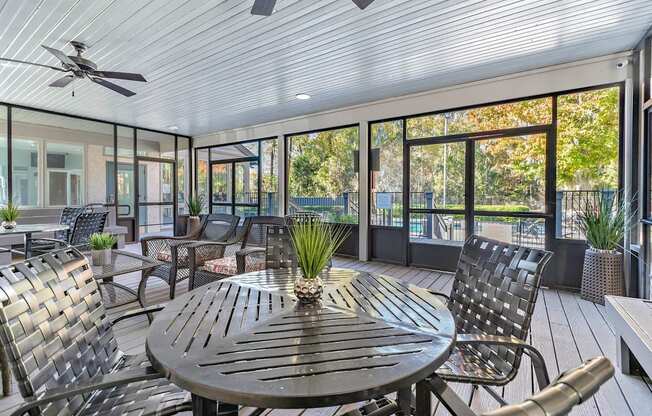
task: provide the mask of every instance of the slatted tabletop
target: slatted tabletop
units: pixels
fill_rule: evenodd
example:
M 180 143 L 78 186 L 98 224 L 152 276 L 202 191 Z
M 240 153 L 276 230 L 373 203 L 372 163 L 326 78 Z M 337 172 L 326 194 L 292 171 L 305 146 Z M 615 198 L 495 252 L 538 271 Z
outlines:
M 407 388 L 433 373 L 448 358 L 455 334 L 453 318 L 442 302 L 427 291 L 384 276 L 346 269 L 332 269 L 322 275 L 325 287 L 322 302 L 307 307 L 295 302 L 292 287 L 297 272 L 281 269 L 251 273 L 220 281 L 188 293 L 172 301 L 154 320 L 147 338 L 147 353 L 154 366 L 174 383 L 198 396 L 211 400 L 267 408 L 298 408 L 327 406 L 356 402 Z

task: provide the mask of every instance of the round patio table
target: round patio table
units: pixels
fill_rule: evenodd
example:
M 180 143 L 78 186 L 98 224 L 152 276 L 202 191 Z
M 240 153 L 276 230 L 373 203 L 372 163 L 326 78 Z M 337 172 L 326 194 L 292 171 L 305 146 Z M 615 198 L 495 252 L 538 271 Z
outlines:
M 8 235 L 23 234 L 24 236 L 24 255 L 26 259 L 32 257 L 32 234 L 34 233 L 49 232 L 62 231 L 70 229 L 68 225 L 55 223 L 51 224 L 20 224 L 12 229 L 6 229 L 0 226 L 0 236 Z
M 215 415 L 219 404 L 219 414 L 237 414 L 237 405 L 265 408 L 315 408 L 358 402 L 398 391 L 398 407 L 409 415 L 412 384 L 417 384 L 417 392 L 422 391 L 429 407 L 430 391 L 418 386 L 447 360 L 454 343 L 455 329 L 453 318 L 441 300 L 424 289 L 409 285 L 386 276 L 351 270 L 333 268 L 323 273 L 324 291 L 321 303 L 308 306 L 298 304 L 293 293 L 293 283 L 299 272 L 286 269 L 273 269 L 236 276 L 201 287 L 173 300 L 155 318 L 146 341 L 146 351 L 153 366 L 175 384 L 192 393 L 194 415 Z M 417 399 L 417 413 L 426 412 Z

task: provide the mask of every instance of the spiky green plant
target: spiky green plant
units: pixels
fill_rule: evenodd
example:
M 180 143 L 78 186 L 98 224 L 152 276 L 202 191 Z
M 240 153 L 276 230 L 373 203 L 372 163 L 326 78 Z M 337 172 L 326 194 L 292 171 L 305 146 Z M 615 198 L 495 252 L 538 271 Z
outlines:
M 89 238 L 89 245 L 92 250 L 100 250 L 111 249 L 115 245 L 117 241 L 116 237 L 108 233 L 93 233 Z
M 16 221 L 20 216 L 19 207 L 11 202 L 9 202 L 6 207 L 0 208 L 0 220 L 8 222 L 12 222 Z
M 190 216 L 199 216 L 205 205 L 205 198 L 204 194 L 199 194 L 192 197 L 188 200 L 186 200 L 186 205 L 188 209 Z
M 303 273 L 304 278 L 309 279 L 314 279 L 324 269 L 335 252 L 341 245 L 350 233 L 348 227 L 341 225 L 336 225 L 324 223 L 320 221 L 309 221 L 302 223 L 298 223 L 289 227 L 292 240 L 296 253 L 299 266 Z
M 592 248 L 600 250 L 615 250 L 621 247 L 626 231 L 630 229 L 633 225 L 635 220 L 635 213 L 627 215 L 627 209 L 628 202 L 620 194 L 612 196 L 601 195 L 596 201 L 588 201 L 578 216 L 578 224 L 581 231 L 585 234 L 587 242 Z

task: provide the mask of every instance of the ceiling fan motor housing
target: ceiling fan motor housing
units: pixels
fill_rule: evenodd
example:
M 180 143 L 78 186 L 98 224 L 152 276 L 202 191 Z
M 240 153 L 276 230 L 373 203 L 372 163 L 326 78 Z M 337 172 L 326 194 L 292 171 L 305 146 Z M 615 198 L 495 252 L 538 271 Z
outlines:
M 69 56 L 70 59 L 77 64 L 77 65 L 81 70 L 91 72 L 97 70 L 97 65 L 93 62 L 80 56 L 76 56 L 72 55 L 73 56 Z

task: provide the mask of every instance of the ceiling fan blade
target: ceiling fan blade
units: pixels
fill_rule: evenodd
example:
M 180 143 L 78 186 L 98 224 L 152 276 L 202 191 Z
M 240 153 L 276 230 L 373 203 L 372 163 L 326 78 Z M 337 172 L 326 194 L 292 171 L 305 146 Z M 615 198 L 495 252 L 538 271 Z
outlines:
M 75 62 L 70 59 L 65 53 L 59 50 L 42 45 L 42 47 L 59 59 L 61 62 L 70 67 L 73 69 L 79 70 L 80 69 Z
M 274 10 L 276 4 L 276 0 L 255 0 L 254 4 L 251 10 L 251 14 L 254 15 L 267 16 L 271 16 Z
M 352 0 L 359 8 L 363 10 L 371 4 L 374 0 Z
M 89 77 L 92 81 L 100 85 L 110 89 L 114 91 L 127 97 L 130 97 L 136 94 L 136 93 L 120 86 L 100 78 Z
M 61 68 L 56 67 L 48 65 L 41 64 L 30 62 L 13 59 L 7 58 L 0 58 L 1 61 L 13 62 L 14 63 L 30 65 L 42 67 L 51 69 L 62 72 L 67 72 L 67 71 Z
M 71 82 L 74 80 L 75 76 L 73 75 L 67 75 L 55 81 L 48 86 L 53 87 L 57 87 L 62 88 L 66 86 Z
M 104 78 L 120 79 L 133 81 L 148 82 L 141 74 L 133 73 L 118 72 L 106 71 L 93 71 L 92 75 Z

